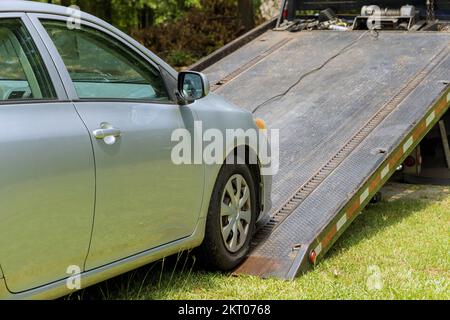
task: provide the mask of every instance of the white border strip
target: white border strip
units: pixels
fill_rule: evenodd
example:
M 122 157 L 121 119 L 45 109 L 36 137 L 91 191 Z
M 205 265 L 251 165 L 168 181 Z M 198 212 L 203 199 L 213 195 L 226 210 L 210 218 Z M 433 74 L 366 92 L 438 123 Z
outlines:
M 344 226 L 347 221 L 347 217 L 345 213 L 337 223 L 336 226 L 336 230 L 338 231 Z
M 369 195 L 369 190 L 368 186 L 362 194 L 361 193 L 360 200 L 360 205 L 366 200 Z
M 413 144 L 414 140 L 412 136 L 407 140 L 408 141 L 404 143 L 403 148 L 403 153 L 406 153 Z

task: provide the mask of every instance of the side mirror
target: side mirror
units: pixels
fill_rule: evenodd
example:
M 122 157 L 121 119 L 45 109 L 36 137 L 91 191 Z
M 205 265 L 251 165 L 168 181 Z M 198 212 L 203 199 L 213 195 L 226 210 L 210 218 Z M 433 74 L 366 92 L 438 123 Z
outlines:
M 178 103 L 183 105 L 191 103 L 208 95 L 210 90 L 210 86 L 209 82 L 207 78 L 204 74 L 198 72 L 190 71 L 183 71 L 178 74 L 178 90 L 177 95 L 178 99 Z

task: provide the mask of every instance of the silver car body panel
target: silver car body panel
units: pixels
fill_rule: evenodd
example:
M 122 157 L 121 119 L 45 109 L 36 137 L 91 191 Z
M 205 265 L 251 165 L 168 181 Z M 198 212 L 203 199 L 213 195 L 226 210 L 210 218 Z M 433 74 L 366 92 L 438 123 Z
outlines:
M 200 219 L 193 234 L 187 238 L 176 241 L 156 248 L 150 249 L 132 256 L 86 272 L 81 273 L 79 277 L 81 288 L 84 288 L 145 265 L 149 263 L 165 257 L 200 245 L 204 236 L 204 231 L 205 219 Z M 33 289 L 18 293 L 11 293 L 7 285 L 7 281 L 0 280 L 0 299 L 54 299 L 68 294 L 74 291 L 67 288 L 67 283 L 74 283 L 72 279 L 69 278 L 57 281 Z
M 183 113 L 177 105 L 123 102 L 76 102 L 76 108 L 91 133 L 104 121 L 122 130 L 122 136 L 112 145 L 106 145 L 103 140 L 93 139 L 96 168 L 96 200 L 95 219 L 91 245 L 85 269 L 89 270 L 130 255 L 188 236 L 193 232 L 199 217 L 203 193 L 204 177 L 204 165 L 175 165 L 171 160 L 171 133 L 178 128 L 185 128 L 191 126 L 195 115 L 188 108 Z
M 49 103 L 45 104 L 17 104 L 0 106 L 0 149 L 5 151 L 0 152 L 0 202 L 2 206 L 0 230 L 0 255 L 1 265 L 11 292 L 20 292 L 56 280 L 66 278 L 68 266 L 73 265 L 83 266 L 89 244 L 93 219 L 95 190 L 94 161 L 89 139 L 84 126 L 71 103 Z

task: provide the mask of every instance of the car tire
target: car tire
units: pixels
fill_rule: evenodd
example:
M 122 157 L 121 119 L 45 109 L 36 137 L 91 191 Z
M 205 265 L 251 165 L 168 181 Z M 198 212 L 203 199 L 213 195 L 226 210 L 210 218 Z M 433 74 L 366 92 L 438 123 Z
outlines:
M 225 271 L 235 268 L 244 259 L 248 252 L 250 247 L 250 242 L 254 233 L 257 214 L 256 189 L 254 179 L 248 166 L 243 164 L 226 164 L 222 166 L 215 184 L 211 198 L 207 217 L 204 240 L 199 249 L 199 255 L 202 262 L 209 268 L 217 269 Z M 229 194 L 235 192 L 234 200 Z M 246 192 L 248 192 L 248 199 L 246 200 Z

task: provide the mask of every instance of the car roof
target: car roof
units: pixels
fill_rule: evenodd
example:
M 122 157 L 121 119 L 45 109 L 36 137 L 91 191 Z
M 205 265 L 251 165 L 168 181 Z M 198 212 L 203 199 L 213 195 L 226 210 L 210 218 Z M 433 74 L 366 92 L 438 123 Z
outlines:
M 17 12 L 38 13 L 51 14 L 67 16 L 71 16 L 73 14 L 73 10 L 71 10 L 66 7 L 58 5 L 40 2 L 31 1 L 25 0 L 0 0 L 0 12 Z M 100 19 L 87 13 L 81 11 L 81 18 L 102 25 L 106 24 Z

